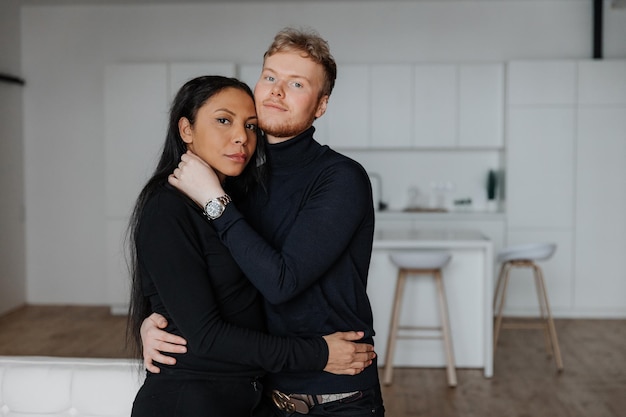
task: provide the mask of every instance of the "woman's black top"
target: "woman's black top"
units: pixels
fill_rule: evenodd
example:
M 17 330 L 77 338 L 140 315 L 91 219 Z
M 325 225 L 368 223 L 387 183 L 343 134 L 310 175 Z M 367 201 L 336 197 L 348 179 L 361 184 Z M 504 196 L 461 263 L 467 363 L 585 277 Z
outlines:
M 173 366 L 159 365 L 163 372 L 170 373 L 206 375 L 257 376 L 267 371 L 320 370 L 325 367 L 328 356 L 327 345 L 321 337 L 297 338 L 271 336 L 266 333 L 266 317 L 263 311 L 263 303 L 257 291 L 244 276 L 227 249 L 221 242 L 213 227 L 197 206 L 168 184 L 162 184 L 149 199 L 142 213 L 137 241 L 137 249 L 144 294 L 149 298 L 152 310 L 165 316 L 170 324 L 165 331 L 184 337 L 187 341 L 188 353 L 176 356 L 177 364 Z

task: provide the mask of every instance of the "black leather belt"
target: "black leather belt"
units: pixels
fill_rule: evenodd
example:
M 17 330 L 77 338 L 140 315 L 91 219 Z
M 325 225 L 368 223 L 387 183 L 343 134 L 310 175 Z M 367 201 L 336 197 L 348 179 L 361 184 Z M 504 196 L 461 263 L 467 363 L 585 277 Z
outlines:
M 309 410 L 316 405 L 328 403 L 350 397 L 359 393 L 359 391 L 345 393 L 312 395 L 304 394 L 286 394 L 276 390 L 272 390 L 271 395 L 273 401 L 278 409 L 291 413 L 296 412 L 302 414 L 308 414 Z

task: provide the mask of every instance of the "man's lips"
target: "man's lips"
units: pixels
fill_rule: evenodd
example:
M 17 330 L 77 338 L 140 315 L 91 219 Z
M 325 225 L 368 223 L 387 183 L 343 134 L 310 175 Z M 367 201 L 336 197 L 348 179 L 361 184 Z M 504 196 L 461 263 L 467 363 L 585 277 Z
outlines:
M 263 105 L 264 107 L 282 111 L 286 111 L 286 109 L 281 105 L 275 102 L 267 101 L 263 103 Z

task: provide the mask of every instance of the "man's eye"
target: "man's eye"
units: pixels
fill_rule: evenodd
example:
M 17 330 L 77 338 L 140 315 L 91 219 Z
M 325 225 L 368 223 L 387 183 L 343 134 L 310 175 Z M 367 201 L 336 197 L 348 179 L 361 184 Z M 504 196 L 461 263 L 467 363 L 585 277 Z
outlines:
M 302 83 L 296 82 L 294 82 L 293 85 L 297 88 L 301 88 L 303 87 Z
M 272 76 L 267 76 L 264 78 L 268 81 L 273 82 L 275 81 L 275 78 Z

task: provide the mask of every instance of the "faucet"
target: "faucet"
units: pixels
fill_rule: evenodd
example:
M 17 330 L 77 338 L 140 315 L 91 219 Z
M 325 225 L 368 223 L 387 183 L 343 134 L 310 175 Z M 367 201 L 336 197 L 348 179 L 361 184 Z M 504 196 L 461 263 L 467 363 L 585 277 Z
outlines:
M 383 197 L 382 180 L 381 176 L 378 173 L 368 172 L 370 179 L 373 178 L 377 181 L 378 188 L 379 194 L 379 201 L 376 202 L 379 211 L 383 211 L 387 208 L 387 204 L 383 202 Z

